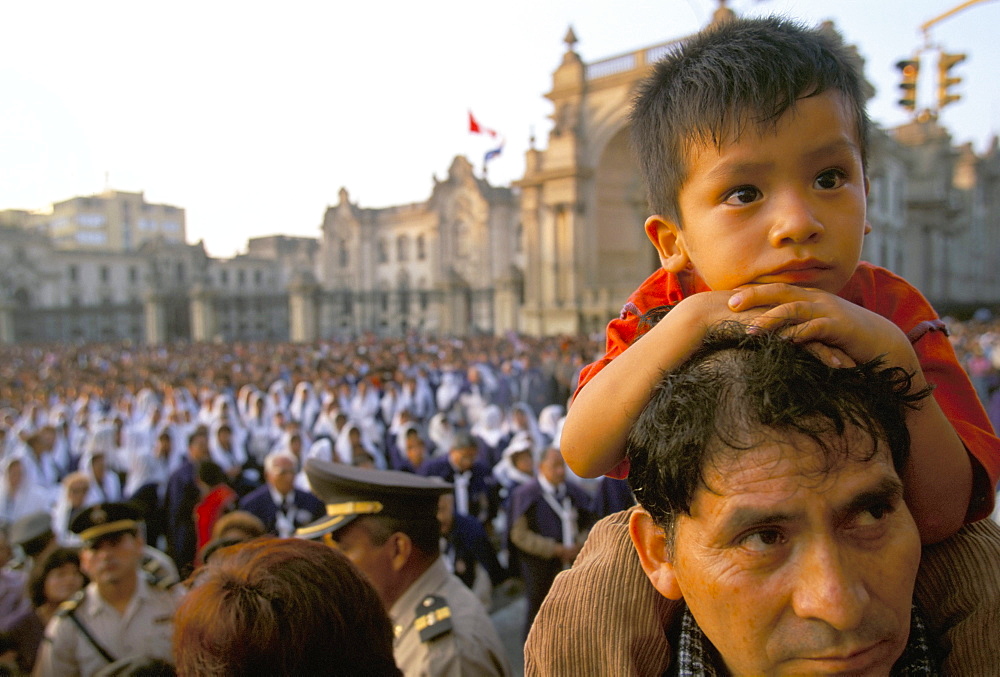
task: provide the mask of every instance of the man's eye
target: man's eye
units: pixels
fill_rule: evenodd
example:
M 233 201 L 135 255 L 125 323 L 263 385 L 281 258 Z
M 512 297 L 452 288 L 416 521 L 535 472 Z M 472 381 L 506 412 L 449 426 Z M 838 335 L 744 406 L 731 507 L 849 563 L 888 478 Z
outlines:
M 760 191 L 756 187 L 750 186 L 741 186 L 727 193 L 724 200 L 725 204 L 738 206 L 749 204 L 759 199 L 761 195 Z
M 863 527 L 875 525 L 886 518 L 895 511 L 895 506 L 887 502 L 872 504 L 858 514 L 855 523 L 857 527 Z
M 785 542 L 785 535 L 778 529 L 767 528 L 754 531 L 747 534 L 740 539 L 740 545 L 745 548 L 752 551 L 765 551 L 776 546 L 780 545 Z
M 821 173 L 815 180 L 815 186 L 820 189 L 825 190 L 832 190 L 840 187 L 846 182 L 846 174 L 842 171 L 838 169 L 829 169 Z

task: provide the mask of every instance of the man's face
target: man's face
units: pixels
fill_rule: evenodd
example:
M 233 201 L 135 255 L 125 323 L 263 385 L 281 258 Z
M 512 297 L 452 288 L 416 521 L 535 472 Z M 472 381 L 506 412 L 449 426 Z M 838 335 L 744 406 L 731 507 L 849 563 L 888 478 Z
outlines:
M 189 455 L 191 460 L 196 462 L 209 459 L 209 450 L 207 437 L 200 434 L 191 439 L 189 447 Z
M 332 536 L 338 547 L 368 579 L 376 590 L 386 609 L 390 608 L 398 596 L 394 591 L 397 569 L 393 563 L 393 542 L 391 538 L 380 546 L 374 544 L 364 522 L 364 518 L 359 518 L 337 532 Z
M 780 282 L 838 293 L 855 271 L 867 229 L 866 212 L 867 187 L 853 115 L 840 93 L 829 91 L 800 100 L 779 119 L 775 130 L 747 127 L 738 139 L 725 139 L 720 150 L 714 143 L 692 142 L 687 149 L 687 176 L 677 198 L 683 225 L 657 216 L 647 220 L 647 232 L 657 247 L 665 269 L 677 273 L 690 264 L 712 290 L 732 290 L 742 285 Z
M 708 465 L 704 473 L 707 486 L 696 493 L 689 516 L 682 515 L 676 521 L 667 586 L 656 585 L 666 596 L 682 596 L 702 630 L 718 649 L 732 674 L 887 674 L 907 644 L 913 589 L 921 552 L 917 528 L 902 498 L 902 485 L 884 449 L 868 462 L 845 461 L 827 473 L 819 467 L 821 453 L 810 439 L 799 437 L 766 443 L 736 458 L 722 456 Z M 852 439 L 862 437 L 855 429 Z
M 459 448 L 451 450 L 450 455 L 450 459 L 453 466 L 460 472 L 465 472 L 471 469 L 477 457 L 478 451 L 475 446 Z
M 540 474 L 552 485 L 557 487 L 565 481 L 565 464 L 562 457 L 559 452 L 553 449 L 548 449 L 539 466 Z
M 292 491 L 295 477 L 295 468 L 290 459 L 282 458 L 276 458 L 271 469 L 267 472 L 267 481 L 277 491 L 283 495 L 285 495 Z
M 143 554 L 143 541 L 137 536 L 127 532 L 118 532 L 101 538 L 81 550 L 81 568 L 98 586 L 118 583 L 135 575 Z
M 425 446 L 423 440 L 417 435 L 412 435 L 406 437 L 406 446 L 405 453 L 407 458 L 414 468 L 419 468 L 423 462 L 425 457 Z

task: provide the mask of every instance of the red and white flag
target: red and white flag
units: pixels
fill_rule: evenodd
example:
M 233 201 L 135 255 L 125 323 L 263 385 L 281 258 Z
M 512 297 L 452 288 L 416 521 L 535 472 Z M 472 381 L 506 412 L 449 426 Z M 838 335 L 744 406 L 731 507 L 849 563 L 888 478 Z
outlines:
M 469 124 L 469 133 L 486 134 L 494 138 L 498 136 L 497 131 L 481 126 L 470 111 L 468 112 Z

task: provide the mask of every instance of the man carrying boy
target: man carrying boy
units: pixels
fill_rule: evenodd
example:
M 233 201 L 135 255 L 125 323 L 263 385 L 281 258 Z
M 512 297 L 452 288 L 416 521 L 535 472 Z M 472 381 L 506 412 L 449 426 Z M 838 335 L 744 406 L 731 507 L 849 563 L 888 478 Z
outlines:
M 1000 464 L 1000 445 L 933 309 L 911 285 L 886 270 L 859 261 L 864 234 L 871 229 L 866 219 L 868 122 L 859 77 L 849 52 L 831 35 L 776 18 L 729 21 L 710 27 L 658 63 L 638 94 L 631 118 L 633 137 L 654 214 L 645 227 L 663 266 L 640 287 L 608 330 L 608 354 L 581 374 L 581 384 L 563 430 L 561 448 L 570 467 L 581 476 L 628 473 L 625 438 L 662 375 L 683 363 L 699 347 L 708 327 L 724 320 L 740 320 L 754 331 L 774 331 L 804 345 L 830 366 L 848 367 L 880 358 L 913 374 L 915 390 L 932 384 L 935 394 L 906 416 L 912 444 L 904 478 L 905 497 L 925 543 L 937 543 L 990 512 Z M 995 599 L 996 567 L 943 545 L 934 552 L 963 573 L 981 565 L 970 578 L 982 587 L 979 605 Z M 622 584 L 625 571 L 606 584 Z M 605 582 L 589 581 L 577 585 L 598 586 Z
M 710 332 L 702 349 L 664 378 L 629 434 L 630 481 L 643 509 L 631 513 L 630 534 L 646 575 L 661 596 L 685 601 L 670 661 L 678 674 L 828 674 L 935 674 L 936 664 L 919 610 L 912 614 L 914 585 L 920 558 L 919 534 L 903 499 L 902 475 L 910 448 L 905 416 L 930 390 L 912 391 L 911 377 L 899 368 L 885 368 L 877 361 L 851 369 L 829 368 L 803 348 L 772 333 L 748 335 L 740 324 Z

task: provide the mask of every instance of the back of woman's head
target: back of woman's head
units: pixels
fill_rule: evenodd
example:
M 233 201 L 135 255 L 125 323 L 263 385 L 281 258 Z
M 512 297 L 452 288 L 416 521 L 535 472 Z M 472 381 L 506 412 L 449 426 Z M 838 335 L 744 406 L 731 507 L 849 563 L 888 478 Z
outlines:
M 390 621 L 373 587 L 341 553 L 319 543 L 305 540 L 264 538 L 220 550 L 209 563 L 194 575 L 193 584 L 176 614 L 174 635 L 174 652 L 179 675 L 362 675 L 367 676 L 400 675 L 393 658 L 393 637 Z

